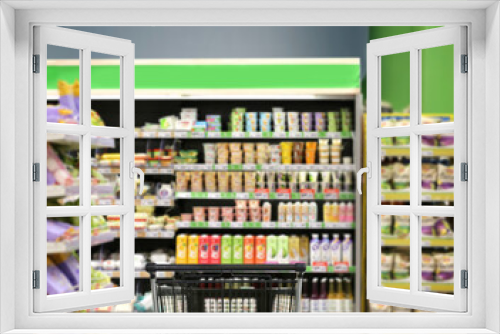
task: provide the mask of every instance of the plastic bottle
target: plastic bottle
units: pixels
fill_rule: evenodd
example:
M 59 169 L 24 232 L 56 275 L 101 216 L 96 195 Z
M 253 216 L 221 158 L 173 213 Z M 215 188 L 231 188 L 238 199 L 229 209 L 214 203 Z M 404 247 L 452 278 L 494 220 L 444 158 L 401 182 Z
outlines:
M 302 220 L 300 220 L 304 223 L 308 223 L 309 221 L 309 207 L 308 203 L 302 203 L 301 206 Z
M 320 262 L 322 259 L 321 249 L 320 244 L 319 235 L 317 234 L 312 234 L 312 238 L 310 242 L 310 263 L 311 265 L 315 265 L 315 263 Z
M 345 262 L 350 267 L 353 263 L 353 245 L 350 234 L 346 233 L 345 235 L 344 233 L 344 239 L 342 243 L 342 262 Z
M 327 203 L 323 205 L 323 221 L 326 225 L 327 224 L 331 222 L 331 204 L 329 203 Z
M 335 308 L 336 304 L 334 286 L 334 279 L 330 277 L 329 282 L 328 301 L 328 312 L 335 312 Z
M 331 256 L 330 255 L 330 243 L 329 236 L 327 233 L 323 233 L 325 234 L 322 234 L 321 248 L 321 262 L 327 263 L 328 264 L 330 260 Z
M 286 216 L 286 210 L 285 203 L 281 202 L 278 206 L 278 222 L 281 223 L 285 222 Z
M 349 223 L 353 223 L 354 219 L 354 209 L 352 201 L 347 204 L 346 211 L 346 222 Z
M 335 280 L 336 284 L 335 303 L 335 307 L 334 312 L 342 312 L 343 310 L 344 293 L 343 292 L 342 281 L 340 278 L 336 278 Z
M 339 234 L 333 234 L 333 238 L 331 243 L 330 246 L 330 259 L 328 262 L 334 267 L 336 262 L 341 262 L 342 260 L 342 244 L 340 239 Z
M 317 206 L 315 202 L 313 202 L 309 204 L 309 223 L 315 223 L 317 220 Z
M 345 203 L 341 203 L 339 207 L 339 222 L 344 223 L 346 222 L 346 205 Z
M 310 300 L 310 312 L 319 312 L 320 309 L 319 304 L 318 285 L 318 279 L 317 277 L 312 279 L 312 286 Z
M 302 279 L 302 287 L 301 306 L 301 312 L 310 312 L 310 303 L 308 289 L 308 279 Z
M 325 277 L 321 279 L 319 301 L 320 312 L 328 312 L 328 307 L 327 288 L 327 278 Z
M 352 289 L 351 280 L 348 278 L 344 278 L 344 284 L 345 290 L 343 310 L 345 312 L 354 312 L 354 308 L 353 299 Z
M 287 205 L 286 212 L 286 222 L 291 224 L 293 222 L 294 214 L 294 207 L 293 203 L 289 202 Z
M 302 222 L 302 206 L 300 202 L 296 202 L 294 205 L 294 222 L 298 222 L 296 223 Z
M 332 206 L 332 211 L 331 209 L 332 215 L 332 222 L 334 223 L 338 223 L 339 221 L 339 204 L 337 203 L 333 203 Z
M 262 216 L 263 222 L 270 222 L 272 218 L 272 207 L 270 203 L 269 202 L 265 202 L 262 207 Z

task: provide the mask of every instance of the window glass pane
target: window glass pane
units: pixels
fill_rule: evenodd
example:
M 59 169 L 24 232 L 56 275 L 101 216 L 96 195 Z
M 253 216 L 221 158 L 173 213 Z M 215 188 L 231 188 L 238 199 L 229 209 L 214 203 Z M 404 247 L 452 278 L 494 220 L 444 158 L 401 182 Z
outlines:
M 54 295 L 74 292 L 79 290 L 80 274 L 80 262 L 78 254 L 80 242 L 79 235 L 80 217 L 60 217 L 56 218 L 47 218 L 47 295 Z
M 441 293 L 453 294 L 454 260 L 454 254 L 453 250 L 454 244 L 453 234 L 454 228 L 454 222 L 453 217 L 440 217 L 424 216 L 420 218 L 421 230 L 421 254 L 422 258 L 421 275 L 421 291 L 427 291 Z
M 410 83 L 410 52 L 387 55 L 381 57 L 381 97 L 380 95 L 381 112 L 380 127 L 409 126 Z
M 81 136 L 75 135 L 60 134 L 54 133 L 47 133 L 47 206 L 56 206 L 63 205 L 67 206 L 76 205 L 80 205 L 79 199 L 80 169 L 80 161 L 79 156 L 80 150 Z
M 92 174 L 91 201 L 93 205 L 116 205 L 120 204 L 120 181 L 121 165 L 120 154 L 121 140 L 108 137 L 98 137 L 92 136 L 91 140 L 95 145 L 92 151 Z
M 121 271 L 120 251 L 121 247 L 120 230 L 122 216 L 118 215 L 109 215 L 107 216 L 91 216 L 92 235 L 93 235 L 91 270 L 91 289 L 95 290 L 112 288 L 120 285 Z M 109 240 L 113 241 L 106 243 Z
M 410 199 L 410 166 L 409 137 L 389 137 L 381 138 L 381 163 L 380 167 L 381 173 L 380 183 L 381 191 L 381 202 L 385 205 L 407 205 Z
M 422 158 L 421 189 L 421 195 L 422 205 L 453 205 L 454 197 L 454 149 L 453 144 L 454 138 L 454 134 L 443 134 L 439 135 L 429 135 L 421 136 L 421 154 Z
M 120 99 L 120 57 L 95 52 L 91 52 L 91 59 L 91 124 L 94 126 L 110 126 L 117 127 L 121 126 L 121 114 L 120 110 L 121 106 Z
M 421 50 L 421 124 L 452 122 L 454 114 L 454 73 L 453 69 L 454 63 L 454 49 L 453 45 L 447 45 L 438 47 L 425 49 Z
M 57 46 L 47 45 L 47 122 L 52 123 L 57 123 L 80 124 L 80 87 L 79 83 L 80 75 L 80 50 Z
M 408 290 L 410 289 L 410 256 L 409 252 L 410 240 L 410 217 L 406 215 L 400 215 L 396 216 L 388 215 L 381 215 L 379 218 L 380 223 L 381 249 L 381 278 L 382 286 Z

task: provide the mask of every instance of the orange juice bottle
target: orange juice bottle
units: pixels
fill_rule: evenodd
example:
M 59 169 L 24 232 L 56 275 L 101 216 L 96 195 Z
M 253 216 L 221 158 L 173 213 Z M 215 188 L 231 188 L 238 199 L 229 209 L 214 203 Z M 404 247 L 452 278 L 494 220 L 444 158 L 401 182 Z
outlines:
M 180 234 L 177 236 L 176 245 L 176 264 L 187 264 L 187 259 L 188 251 L 187 253 L 188 247 L 188 238 L 186 234 Z
M 266 263 L 266 254 L 267 256 L 266 249 L 266 237 L 262 235 L 258 235 L 255 239 L 255 263 L 258 264 L 262 264 Z
M 188 254 L 187 263 L 190 264 L 198 264 L 199 241 L 198 236 L 199 235 L 194 234 L 189 236 L 188 241 Z
M 255 262 L 255 252 L 254 241 L 255 239 L 253 235 L 246 235 L 244 239 L 244 264 L 254 264 Z

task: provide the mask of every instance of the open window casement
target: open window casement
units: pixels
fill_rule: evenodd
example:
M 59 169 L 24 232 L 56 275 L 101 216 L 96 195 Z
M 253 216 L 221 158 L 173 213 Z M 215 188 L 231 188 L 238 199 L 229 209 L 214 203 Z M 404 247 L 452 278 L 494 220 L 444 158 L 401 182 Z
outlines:
M 367 48 L 367 169 L 367 297 L 371 302 L 416 309 L 463 312 L 467 310 L 467 291 L 461 285 L 462 271 L 467 269 L 466 255 L 467 243 L 467 182 L 462 180 L 462 164 L 467 162 L 466 129 L 467 91 L 466 70 L 466 27 L 446 27 L 370 41 Z M 399 80 L 401 84 L 409 82 L 410 123 L 387 122 L 382 109 L 383 93 Z M 410 64 L 399 71 L 391 72 L 393 83 L 384 78 L 383 66 L 395 65 L 391 61 Z M 436 75 L 448 75 L 450 84 L 430 90 L 428 86 Z M 446 52 L 450 61 L 433 67 L 429 65 L 434 52 Z M 392 185 L 387 185 L 385 165 L 387 157 L 392 162 Z M 393 221 L 393 234 L 404 233 L 392 239 L 386 239 L 387 229 Z M 446 107 L 451 117 L 434 117 Z M 402 158 L 389 154 L 394 151 L 405 152 L 407 156 Z M 395 201 L 391 198 L 396 192 L 400 201 Z M 439 71 L 447 69 L 448 73 L 444 74 Z
M 134 298 L 134 179 L 136 170 L 133 165 L 134 157 L 134 45 L 130 41 L 54 27 L 38 26 L 34 31 L 33 81 L 34 85 L 34 176 L 35 180 L 34 187 L 34 308 L 34 312 L 67 311 L 91 308 L 99 306 L 129 302 Z M 98 53 L 117 58 L 120 63 L 120 92 L 113 92 L 120 95 L 120 122 L 114 126 L 99 126 L 91 116 L 91 89 L 94 85 L 91 75 L 91 67 Z M 91 268 L 91 246 L 106 234 L 97 232 L 93 222 L 109 215 L 114 215 L 120 223 L 119 255 L 120 271 L 120 284 L 116 287 L 95 286 Z M 91 199 L 99 189 L 92 183 L 91 170 L 92 156 L 102 147 L 113 149 L 115 159 L 119 160 L 119 172 L 115 186 L 120 186 L 120 200 L 108 203 L 97 203 Z M 48 89 L 49 81 L 53 87 L 54 74 L 48 73 L 47 64 L 52 48 L 63 48 L 69 54 L 74 54 L 80 65 L 60 63 L 68 73 L 71 69 L 75 76 L 70 83 L 58 82 L 60 95 L 54 99 Z M 55 152 L 68 159 L 77 159 L 80 168 L 68 171 Z M 51 206 L 55 192 L 65 193 L 64 202 Z M 62 281 L 63 275 L 72 278 Z M 66 271 L 62 276 L 59 271 Z

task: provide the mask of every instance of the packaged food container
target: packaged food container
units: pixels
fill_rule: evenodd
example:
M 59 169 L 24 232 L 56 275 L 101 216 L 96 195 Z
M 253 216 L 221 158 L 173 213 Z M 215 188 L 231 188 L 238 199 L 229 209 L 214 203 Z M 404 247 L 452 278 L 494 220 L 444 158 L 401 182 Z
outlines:
M 211 222 L 218 222 L 219 220 L 220 208 L 218 207 L 209 207 L 208 210 L 208 221 Z
M 193 207 L 194 217 L 194 221 L 199 222 L 205 222 L 205 214 L 206 208 L 201 206 L 195 206 L 197 207 Z
M 325 113 L 323 112 L 316 112 L 314 113 L 315 117 L 315 131 L 325 131 L 325 127 L 326 123 L 325 118 Z
M 166 166 L 170 166 L 172 162 L 172 157 L 170 156 L 164 156 L 159 158 L 160 160 L 160 165 L 165 167 Z
M 259 118 L 260 124 L 260 131 L 265 132 L 270 132 L 272 131 L 271 126 L 272 117 L 271 116 L 271 112 L 260 112 L 259 114 L 260 116 L 260 120 Z
M 301 121 L 302 131 L 304 132 L 308 132 L 312 131 L 312 126 L 313 120 L 312 113 L 310 112 L 302 112 L 301 115 Z
M 193 215 L 189 213 L 182 213 L 181 216 L 181 221 L 184 222 L 191 222 L 193 218 Z
M 299 130 L 299 121 L 300 123 L 299 116 L 299 112 L 293 111 L 289 111 L 288 113 L 287 111 L 288 127 L 288 131 L 291 132 L 298 132 Z
M 189 158 L 193 158 L 198 156 L 198 151 L 196 150 L 181 150 L 180 153 L 180 157 Z
M 237 208 L 236 211 L 236 221 L 239 222 L 246 222 L 247 220 L 247 208 Z

